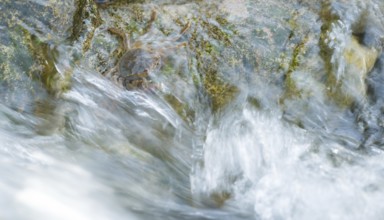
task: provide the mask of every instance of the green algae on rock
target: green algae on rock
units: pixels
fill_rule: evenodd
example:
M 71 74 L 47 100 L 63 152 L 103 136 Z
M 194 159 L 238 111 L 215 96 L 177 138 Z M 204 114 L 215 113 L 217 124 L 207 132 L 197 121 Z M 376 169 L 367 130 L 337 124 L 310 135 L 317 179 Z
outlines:
M 0 15 L 1 20 L 0 24 L 4 25 L 7 30 L 6 34 L 3 39 L 4 42 L 2 50 L 7 57 L 16 57 L 23 54 L 29 58 L 21 59 L 25 62 L 26 66 L 21 66 L 23 71 L 13 71 L 14 76 L 9 75 L 12 68 L 5 68 L 9 70 L 4 72 L 7 78 L 21 78 L 16 74 L 22 74 L 22 72 L 28 72 L 29 66 L 33 65 L 34 61 L 34 56 L 43 51 L 31 51 L 34 47 L 30 47 L 35 43 L 39 42 L 40 43 L 57 42 L 59 38 L 68 36 L 68 30 L 72 24 L 71 16 L 74 9 L 72 1 L 53 1 L 44 6 L 30 1 L 26 2 L 18 2 L 5 0 L 0 3 L 0 7 L 8 9 Z M 4 65 L 13 66 L 12 59 L 8 59 L 3 62 Z M 20 48 L 20 50 L 15 51 L 13 48 Z M 64 9 L 67 13 L 62 13 Z
M 69 41 L 75 41 L 81 38 L 80 29 L 76 35 L 76 30 L 72 31 L 72 27 L 75 26 L 74 22 L 86 22 L 85 17 L 76 17 L 80 20 L 74 19 L 77 10 L 81 10 L 77 7 L 75 0 L 65 1 L 60 0 L 43 2 L 29 1 L 14 1 L 4 0 L 0 2 L 0 8 L 4 9 L 0 15 L 0 26 L 4 31 L 0 36 L 0 70 L 1 88 L 5 91 L 3 95 L 7 102 L 12 102 L 16 107 L 22 111 L 33 111 L 34 107 L 38 101 L 44 99 L 51 95 L 55 96 L 64 92 L 70 87 L 74 57 L 74 50 Z M 90 4 L 95 4 L 91 0 Z
M 82 53 L 87 52 L 90 47 L 91 41 L 93 37 L 96 28 L 101 25 L 102 21 L 100 17 L 99 12 L 96 5 L 93 0 L 76 0 L 76 10 L 73 16 L 73 20 L 72 31 L 71 36 L 68 38 L 72 41 L 79 41 L 80 45 L 82 45 Z
M 224 62 L 220 58 L 224 51 L 225 46 L 232 46 L 231 35 L 225 32 L 212 23 L 210 23 L 203 19 L 195 19 L 195 27 L 190 42 L 190 48 L 194 53 L 193 61 L 196 65 L 197 69 L 196 70 L 198 75 L 197 79 L 202 79 L 198 82 L 197 86 L 201 85 L 211 101 L 211 107 L 214 113 L 222 108 L 232 100 L 238 91 L 236 87 L 225 80 L 221 72 L 222 71 L 226 71 L 218 66 L 223 66 L 221 62 Z M 208 40 L 198 34 L 200 32 L 207 32 L 212 39 Z M 223 24 L 224 18 L 216 17 L 220 19 Z M 227 62 L 229 57 L 225 57 Z
M 15 51 L 9 50 L 6 41 L 3 48 L 7 58 L 2 64 L 3 72 L 3 78 L 11 79 L 9 78 L 20 79 L 20 74 L 27 73 L 27 76 L 34 80 L 40 81 L 47 91 L 52 94 L 58 94 L 63 92 L 69 87 L 72 71 L 71 62 L 75 62 L 84 52 L 88 50 L 90 41 L 93 36 L 95 28 L 101 24 L 96 6 L 92 0 L 48 1 L 44 4 L 41 4 L 30 1 L 24 2 L 3 0 L 0 4 L 0 7 L 8 8 L 6 12 L 0 15 L 1 20 L 0 24 L 3 24 L 8 31 L 9 38 L 4 41 L 18 37 L 18 47 L 23 48 L 22 51 Z M 15 68 L 10 57 L 19 56 L 18 53 L 25 54 L 28 58 L 23 59 L 25 66 L 21 66 L 24 70 L 11 70 Z M 71 48 L 70 44 L 80 45 L 82 49 L 76 53 L 75 47 Z M 67 64 L 63 64 L 68 61 L 60 59 L 59 56 L 67 56 L 72 60 Z

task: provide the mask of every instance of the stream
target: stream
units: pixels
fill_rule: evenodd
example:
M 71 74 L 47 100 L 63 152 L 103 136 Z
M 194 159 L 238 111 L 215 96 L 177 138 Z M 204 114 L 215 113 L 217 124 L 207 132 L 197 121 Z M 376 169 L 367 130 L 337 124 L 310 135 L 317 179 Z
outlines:
M 75 220 L 133 219 L 216 219 L 220 220 L 251 219 L 384 219 L 384 0 L 286 0 L 189 0 L 119 0 L 111 1 L 77 0 L 0 0 L 0 219 L 71 219 Z M 125 52 L 139 48 L 159 56 L 157 66 L 149 69 L 144 85 L 127 89 L 114 74 L 130 74 L 119 67 Z M 124 50 L 121 35 L 110 32 L 111 28 L 119 29 L 128 39 L 128 49 Z

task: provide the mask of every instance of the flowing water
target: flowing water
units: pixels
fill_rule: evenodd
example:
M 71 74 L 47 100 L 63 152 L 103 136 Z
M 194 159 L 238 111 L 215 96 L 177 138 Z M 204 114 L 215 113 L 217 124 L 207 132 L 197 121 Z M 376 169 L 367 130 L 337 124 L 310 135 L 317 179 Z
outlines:
M 117 1 L 97 7 L 91 0 L 56 1 L 46 0 L 1 0 L 0 5 L 0 101 L 0 219 L 321 219 L 384 219 L 384 127 L 383 123 L 384 77 L 384 4 L 381 0 L 281 1 L 236 0 L 198 1 Z M 154 71 L 150 88 L 127 90 L 103 74 L 113 67 L 121 54 L 118 38 L 106 30 L 113 26 L 127 31 L 132 43 L 156 50 L 163 56 L 162 67 Z M 182 37 L 177 34 L 189 21 L 190 27 Z M 157 18 L 148 26 L 152 10 L 157 12 Z

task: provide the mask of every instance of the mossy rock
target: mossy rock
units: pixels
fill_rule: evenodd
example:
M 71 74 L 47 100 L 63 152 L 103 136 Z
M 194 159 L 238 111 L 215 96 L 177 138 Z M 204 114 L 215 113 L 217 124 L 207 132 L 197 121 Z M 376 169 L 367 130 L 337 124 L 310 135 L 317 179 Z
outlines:
M 34 111 L 34 103 L 51 95 L 55 96 L 64 92 L 70 87 L 72 66 L 61 67 L 63 61 L 60 56 L 69 51 L 62 51 L 72 46 L 70 44 L 82 37 L 79 30 L 77 35 L 72 27 L 75 26 L 74 21 L 87 23 L 84 17 L 75 16 L 76 11 L 81 11 L 82 9 L 77 8 L 79 2 L 89 2 L 89 4 L 94 5 L 92 0 L 85 1 L 75 0 L 65 1 L 59 0 L 46 2 L 46 4 L 42 4 L 32 1 L 14 1 L 4 0 L 0 2 L 0 8 L 5 10 L 0 15 L 0 27 L 5 30 L 0 36 L 0 88 L 3 92 L 3 99 L 11 106 L 21 111 Z M 61 68 L 59 73 L 57 66 Z M 69 60 L 74 57 L 68 57 Z

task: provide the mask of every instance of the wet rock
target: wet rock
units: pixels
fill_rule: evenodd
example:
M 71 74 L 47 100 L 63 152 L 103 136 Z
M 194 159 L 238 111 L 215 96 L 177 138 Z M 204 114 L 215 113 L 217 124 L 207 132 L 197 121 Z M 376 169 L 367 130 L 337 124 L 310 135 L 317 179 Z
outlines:
M 178 43 L 166 39 L 177 38 L 177 35 L 187 22 L 191 22 L 191 27 L 178 42 L 187 41 L 188 47 L 178 49 L 165 58 L 162 67 L 152 79 L 162 84 L 162 92 L 167 101 L 171 96 L 173 100 L 180 100 L 176 103 L 184 103 L 185 111 L 181 110 L 179 104 L 173 107 L 179 112 L 191 112 L 193 101 L 200 97 L 198 91 L 202 91 L 210 108 L 214 112 L 225 106 L 234 96 L 236 89 L 226 78 L 224 71 L 220 66 L 223 62 L 218 58 L 225 45 L 231 45 L 230 37 L 233 32 L 226 18 L 217 14 L 202 14 L 204 9 L 193 3 L 176 5 L 159 4 L 156 8 L 150 4 L 124 4 L 120 2 L 100 10 L 100 14 L 105 23 L 100 28 L 92 42 L 90 50 L 87 54 L 95 69 L 102 73 L 108 71 L 121 56 L 121 52 L 115 47 L 117 42 L 107 33 L 100 30 L 110 27 L 118 28 L 129 35 L 132 41 L 142 42 L 143 44 L 161 48 L 161 44 L 170 44 L 164 46 L 171 47 Z M 146 25 L 152 10 L 156 10 L 158 17 L 149 31 Z M 171 106 L 176 102 L 170 102 Z
M 0 71 L 1 89 L 3 92 L 3 97 L 7 103 L 22 111 L 33 111 L 35 103 L 51 95 L 56 96 L 64 92 L 70 87 L 73 65 L 79 55 L 72 43 L 80 44 L 83 49 L 82 53 L 87 47 L 87 41 L 92 34 L 92 27 L 99 25 L 94 17 L 98 17 L 96 11 L 88 10 L 94 5 L 93 1 L 80 1 L 75 0 L 65 1 L 13 1 L 5 0 L 0 2 L 0 9 L 4 9 L 0 15 L 0 27 L 3 31 L 0 35 Z
M 344 73 L 341 79 L 341 92 L 345 93 L 345 95 L 350 95 L 358 100 L 365 99 L 366 97 L 366 89 L 367 89 L 365 81 L 368 74 L 372 69 L 377 59 L 379 53 L 376 49 L 372 48 L 368 48 L 360 44 L 355 37 L 351 37 L 350 42 L 346 46 L 343 52 L 343 57 L 345 61 L 345 66 Z
M 322 17 L 324 22 L 320 44 L 322 51 L 322 57 L 325 63 L 327 74 L 327 83 L 328 95 L 337 103 L 341 106 L 349 106 L 354 103 L 360 103 L 366 99 L 366 89 L 365 80 L 367 75 L 372 68 L 379 54 L 382 49 L 377 42 L 380 37 L 379 33 L 382 25 L 378 25 L 375 29 L 371 25 L 377 23 L 377 19 L 369 14 L 373 13 L 380 13 L 379 9 L 371 6 L 376 4 L 372 1 L 371 3 L 356 1 L 353 7 L 347 7 L 343 1 L 329 1 L 323 4 Z
M 357 35 L 358 31 L 354 24 L 359 23 L 364 17 L 364 8 L 348 11 L 342 11 L 352 8 L 343 6 L 334 1 L 325 1 L 319 5 L 309 2 L 304 4 L 311 9 L 313 14 L 318 14 L 319 19 L 311 20 L 312 28 L 304 29 L 306 23 L 297 18 L 291 20 L 291 24 L 301 22 L 296 28 L 297 32 L 293 32 L 295 37 L 288 38 L 287 42 L 293 45 L 280 59 L 281 65 L 279 70 L 284 73 L 283 83 L 284 87 L 279 102 L 282 106 L 284 119 L 302 128 L 315 131 L 321 131 L 323 127 L 327 126 L 327 131 L 338 137 L 344 137 L 346 141 L 344 145 L 356 149 L 362 137 L 357 126 L 324 113 L 328 111 L 338 112 L 351 120 L 354 116 L 348 113 L 348 109 L 366 101 L 368 96 L 366 81 L 370 73 L 374 70 L 376 61 L 381 49 L 373 44 L 365 44 L 361 35 Z M 359 30 L 365 32 L 364 36 L 373 36 L 377 34 L 376 29 L 369 28 L 370 21 L 361 22 Z M 326 125 L 324 121 L 333 122 Z M 351 129 L 340 129 L 346 127 Z M 317 16 L 312 14 L 312 18 Z M 307 31 L 303 33 L 303 29 Z
M 46 76 L 51 75 L 58 75 L 54 65 L 56 56 L 54 50 L 54 45 L 63 38 L 68 36 L 68 31 L 72 24 L 72 16 L 75 9 L 73 1 L 52 1 L 48 2 L 22 1 L 13 1 L 5 0 L 0 2 L 0 27 L 2 30 L 0 36 L 0 76 L 2 95 L 3 101 L 19 111 L 25 111 L 29 112 L 33 111 L 34 102 L 40 99 L 44 99 L 51 89 L 46 83 Z
M 237 1 L 227 0 L 219 3 L 195 1 L 190 2 L 178 1 L 178 4 L 172 4 L 168 1 L 159 1 L 154 4 L 144 1 L 135 1 L 131 2 L 117 1 L 104 8 L 99 8 L 100 16 L 104 23 L 95 30 L 84 64 L 102 73 L 112 68 L 121 55 L 116 38 L 103 31 L 110 27 L 116 27 L 129 34 L 133 41 L 140 40 L 147 44 L 155 43 L 176 35 L 186 22 L 191 22 L 191 29 L 182 40 L 188 41 L 188 47 L 177 51 L 169 56 L 166 64 L 153 80 L 163 85 L 159 94 L 183 117 L 192 122 L 197 111 L 219 112 L 238 99 L 256 100 L 260 109 L 271 108 L 272 105 L 279 105 L 287 113 L 300 102 L 307 111 L 312 111 L 304 106 L 316 106 L 320 103 L 334 105 L 343 108 L 366 96 L 364 80 L 374 63 L 376 46 L 372 46 L 367 39 L 380 39 L 370 34 L 373 29 L 368 27 L 369 22 L 358 24 L 363 17 L 366 4 L 361 9 L 344 7 L 342 2 L 334 1 L 327 1 L 320 3 L 309 1 L 291 1 L 284 3 L 252 1 Z M 146 24 L 152 10 L 156 10 L 159 16 L 150 31 L 144 35 Z M 270 92 L 258 90 L 256 85 L 262 85 L 264 80 L 274 85 Z M 333 35 L 340 30 L 342 34 L 341 39 L 350 41 L 339 42 Z M 205 103 L 206 109 L 195 109 L 195 102 Z M 348 73 L 357 77 L 347 77 Z M 250 15 L 257 14 L 257 19 Z M 351 31 L 342 32 L 344 28 Z

